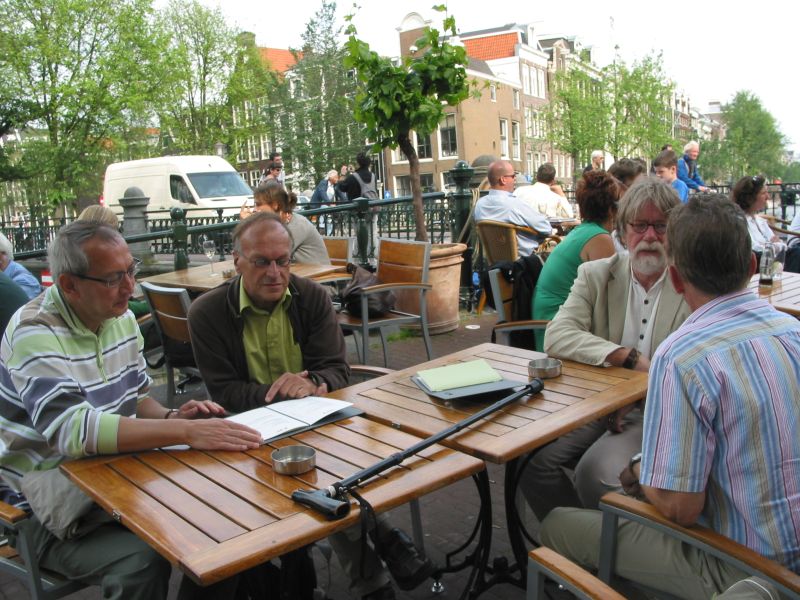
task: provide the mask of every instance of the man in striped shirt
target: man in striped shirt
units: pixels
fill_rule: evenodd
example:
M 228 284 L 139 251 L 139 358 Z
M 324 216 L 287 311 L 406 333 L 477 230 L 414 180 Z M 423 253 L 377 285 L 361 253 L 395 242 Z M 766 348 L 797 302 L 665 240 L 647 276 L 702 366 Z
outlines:
M 639 477 L 645 497 L 668 518 L 684 526 L 699 522 L 800 574 L 800 382 L 800 326 L 796 319 L 780 313 L 745 288 L 756 268 L 744 213 L 723 195 L 699 194 L 673 212 L 668 228 L 671 281 L 694 311 L 681 327 L 661 344 L 652 361 L 645 415 L 642 463 L 632 465 L 632 478 Z M 619 576 L 684 598 L 711 597 L 745 576 L 741 571 L 667 536 L 630 522 L 620 525 L 617 570 Z M 585 565 L 597 567 L 597 544 L 585 540 L 599 540 L 599 513 L 557 508 L 543 525 L 543 543 Z
M 143 340 L 128 305 L 138 267 L 120 233 L 100 223 L 79 221 L 62 228 L 49 248 L 49 264 L 56 284 L 24 306 L 13 315 L 0 345 L 0 499 L 27 509 L 23 490 L 29 474 L 54 470 L 66 459 L 149 449 L 178 444 L 208 449 L 243 450 L 260 446 L 260 434 L 249 428 L 221 419 L 194 419 L 224 414 L 224 409 L 212 401 L 188 401 L 178 410 L 168 410 L 148 395 L 150 382 L 142 355 Z M 41 524 L 34 510 L 31 529 L 40 566 L 88 584 L 101 586 L 104 598 L 147 599 L 166 598 L 171 565 L 128 530 L 115 522 L 105 523 L 82 537 L 61 539 Z M 58 496 L 46 503 L 53 513 L 64 509 Z M 191 593 L 196 586 L 185 579 L 186 593 Z

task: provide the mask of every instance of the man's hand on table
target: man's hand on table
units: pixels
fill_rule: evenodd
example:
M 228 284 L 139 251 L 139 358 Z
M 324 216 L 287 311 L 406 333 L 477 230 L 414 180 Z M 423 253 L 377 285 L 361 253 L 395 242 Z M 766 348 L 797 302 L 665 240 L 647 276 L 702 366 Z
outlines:
M 606 427 L 609 432 L 614 433 L 621 433 L 624 429 L 623 423 L 625 416 L 638 404 L 634 403 L 635 404 L 630 404 L 623 407 L 610 414 L 607 418 Z
M 265 403 L 269 404 L 274 400 L 293 399 L 302 398 L 311 395 L 321 395 L 327 393 L 327 384 L 324 382 L 318 386 L 311 378 L 306 370 L 296 374 L 292 373 L 285 373 L 273 382 L 265 397 Z

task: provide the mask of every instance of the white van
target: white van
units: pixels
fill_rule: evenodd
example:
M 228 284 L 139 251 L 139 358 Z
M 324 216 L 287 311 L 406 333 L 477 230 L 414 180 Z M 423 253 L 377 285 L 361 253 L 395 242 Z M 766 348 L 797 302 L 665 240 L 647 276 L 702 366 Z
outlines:
M 216 208 L 224 208 L 224 215 L 237 214 L 244 203 L 252 205 L 253 193 L 251 189 L 227 161 L 217 156 L 169 156 L 164 157 L 121 162 L 108 165 L 105 175 L 103 193 L 104 204 L 122 217 L 122 210 L 119 201 L 130 186 L 139 187 L 150 200 L 147 211 L 168 210 L 174 207 L 189 209 L 203 208 L 208 210 L 191 210 L 187 217 L 217 216 Z M 163 217 L 168 219 L 168 214 L 164 213 Z

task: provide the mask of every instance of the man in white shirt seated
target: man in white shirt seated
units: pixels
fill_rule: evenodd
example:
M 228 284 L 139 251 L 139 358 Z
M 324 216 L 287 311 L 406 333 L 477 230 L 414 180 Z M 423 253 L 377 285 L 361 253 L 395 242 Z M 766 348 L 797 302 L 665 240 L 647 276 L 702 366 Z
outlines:
M 536 175 L 536 182 L 532 185 L 528 185 L 517 188 L 513 194 L 519 198 L 527 202 L 538 212 L 552 218 L 574 218 L 574 211 L 566 198 L 552 191 L 551 186 L 555 180 L 556 171 L 554 165 L 550 163 L 544 163 L 538 169 Z
M 521 232 L 517 233 L 518 252 L 520 256 L 528 256 L 538 247 L 538 238 L 552 234 L 552 227 L 547 217 L 534 209 L 528 204 L 514 195 L 515 173 L 513 166 L 509 161 L 494 161 L 489 167 L 487 176 L 490 184 L 490 189 L 487 195 L 479 199 L 474 208 L 474 219 L 476 223 L 485 220 L 498 221 L 531 228 L 541 236 L 534 236 Z

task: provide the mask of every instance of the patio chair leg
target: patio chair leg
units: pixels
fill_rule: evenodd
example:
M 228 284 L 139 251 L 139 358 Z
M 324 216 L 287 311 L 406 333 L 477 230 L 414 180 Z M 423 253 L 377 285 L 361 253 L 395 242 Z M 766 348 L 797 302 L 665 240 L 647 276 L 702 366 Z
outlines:
M 362 356 L 363 362 L 365 365 L 369 364 L 368 360 L 369 338 L 369 330 L 367 327 L 363 327 L 361 333 Z
M 381 342 L 382 343 L 384 367 L 388 369 L 388 350 L 386 340 L 384 334 L 383 328 L 380 328 L 379 330 Z
M 167 393 L 166 400 L 167 408 L 174 408 L 174 403 L 176 391 L 174 370 L 170 365 L 165 365 L 166 372 L 167 376 Z

